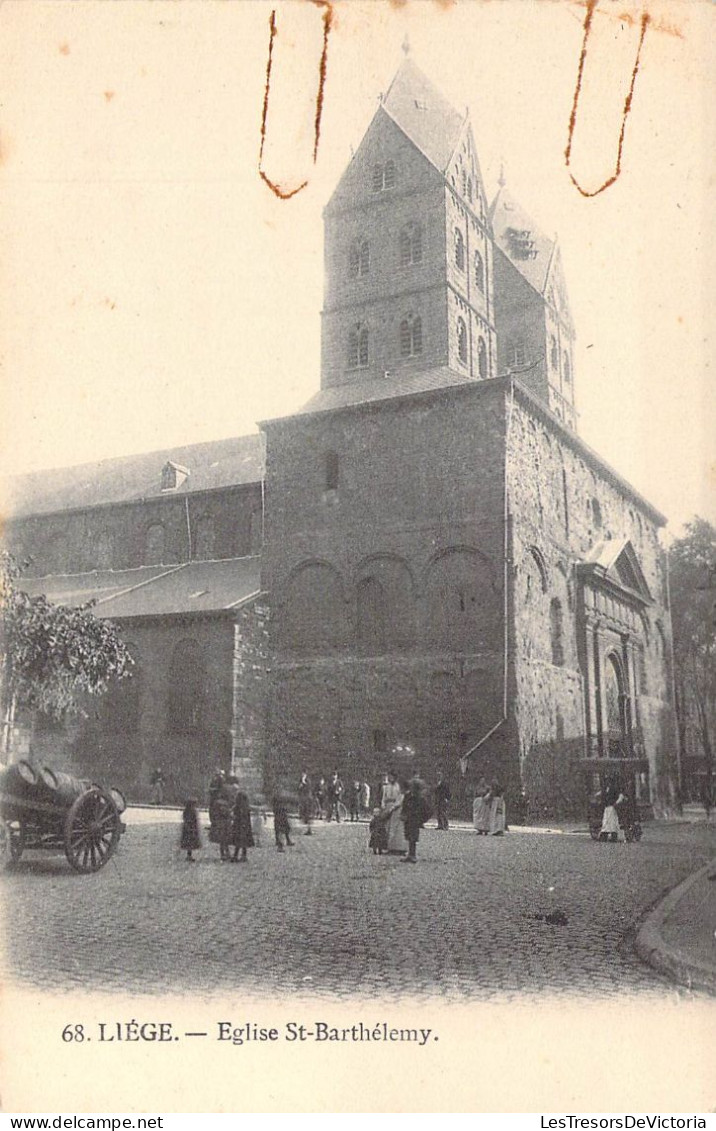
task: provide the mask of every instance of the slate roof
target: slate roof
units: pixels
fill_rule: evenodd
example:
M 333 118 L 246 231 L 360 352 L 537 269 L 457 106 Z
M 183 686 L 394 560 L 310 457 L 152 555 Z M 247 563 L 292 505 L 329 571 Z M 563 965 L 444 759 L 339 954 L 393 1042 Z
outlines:
M 400 66 L 383 100 L 382 107 L 399 127 L 434 166 L 444 173 L 455 151 L 465 120 L 413 62 L 409 57 Z
M 9 479 L 4 495 L 8 500 L 10 513 L 14 516 L 48 513 L 107 504 L 114 504 L 154 497 L 186 494 L 260 481 L 263 473 L 263 443 L 258 434 L 190 445 L 63 468 L 34 472 Z M 188 469 L 189 475 L 176 490 L 161 492 L 161 470 L 168 461 Z
M 145 567 L 141 569 L 120 571 L 106 571 L 60 577 L 24 579 L 19 586 L 32 597 L 43 593 L 52 603 L 75 606 L 95 601 L 94 612 L 98 618 L 126 619 L 131 617 L 162 616 L 227 611 L 237 607 L 260 591 L 260 556 L 242 558 L 195 562 L 172 566 Z
M 293 415 L 310 414 L 373 402 L 377 402 L 430 390 L 447 388 L 476 382 L 474 378 L 453 371 L 445 367 L 416 371 L 410 370 L 400 371 L 386 376 L 369 376 L 340 385 L 320 390 Z
M 544 294 L 550 266 L 556 245 L 556 240 L 548 238 L 537 228 L 532 219 L 502 185 L 497 194 L 490 209 L 495 242 L 522 275 L 538 293 Z M 514 253 L 514 243 L 509 234 L 510 229 L 520 232 L 527 231 L 536 253 L 533 258 L 522 258 Z

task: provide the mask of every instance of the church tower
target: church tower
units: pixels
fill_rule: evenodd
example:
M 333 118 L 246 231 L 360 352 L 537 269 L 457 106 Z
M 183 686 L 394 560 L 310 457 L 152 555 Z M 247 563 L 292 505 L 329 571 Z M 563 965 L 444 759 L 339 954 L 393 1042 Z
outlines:
M 394 381 L 405 374 L 441 370 L 442 383 L 489 379 L 498 374 L 493 295 L 493 244 L 485 193 L 469 117 L 460 115 L 406 56 L 366 133 L 325 210 L 325 296 L 323 313 L 321 386 L 325 390 L 339 385 Z
M 574 332 L 557 239 L 545 236 L 507 190 L 503 176 L 490 212 L 494 241 L 494 283 L 495 315 L 498 343 L 497 367 L 499 375 L 513 374 L 569 428 L 576 431 L 577 419 L 574 390 Z

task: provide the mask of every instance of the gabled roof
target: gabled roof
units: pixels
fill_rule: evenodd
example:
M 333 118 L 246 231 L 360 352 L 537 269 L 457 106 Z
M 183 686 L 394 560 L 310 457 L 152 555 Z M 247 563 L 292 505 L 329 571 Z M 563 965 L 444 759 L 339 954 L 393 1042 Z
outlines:
M 382 107 L 404 133 L 441 173 L 445 172 L 459 141 L 465 119 L 448 101 L 415 64 L 411 59 L 407 58 L 399 68 L 382 103 Z
M 259 433 L 253 435 L 190 445 L 74 466 L 35 472 L 9 479 L 4 495 L 8 499 L 11 516 L 50 513 L 134 501 L 146 498 L 188 494 L 260 481 L 263 473 L 263 443 Z M 162 470 L 168 462 L 188 471 L 188 476 L 176 489 L 161 491 Z
M 23 579 L 17 586 L 31 596 L 44 595 L 54 604 L 62 604 L 74 607 L 95 601 L 93 612 L 99 618 L 125 619 L 135 617 L 181 615 L 232 610 L 260 592 L 260 556 L 242 558 L 194 562 L 173 566 L 147 567 L 135 570 L 97 572 L 59 577 Z
M 495 242 L 531 286 L 542 296 L 545 292 L 551 263 L 556 246 L 556 240 L 545 236 L 526 212 L 510 195 L 502 184 L 493 202 L 490 211 Z
M 580 566 L 581 571 L 603 577 L 619 587 L 638 595 L 644 602 L 651 602 L 652 598 L 637 556 L 631 541 L 626 538 L 622 539 L 607 539 L 595 545 L 587 558 Z

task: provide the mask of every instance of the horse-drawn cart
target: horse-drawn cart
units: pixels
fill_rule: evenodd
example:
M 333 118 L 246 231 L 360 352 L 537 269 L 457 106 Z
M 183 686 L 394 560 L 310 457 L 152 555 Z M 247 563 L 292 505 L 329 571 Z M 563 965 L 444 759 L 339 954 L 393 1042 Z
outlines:
M 116 849 L 125 826 L 120 817 L 126 805 L 120 790 L 110 789 L 57 772 L 47 767 L 37 770 L 29 762 L 21 761 L 0 770 L 0 854 L 7 864 L 19 860 L 25 850 L 63 851 L 73 870 L 82 873 L 98 872 L 108 861 Z

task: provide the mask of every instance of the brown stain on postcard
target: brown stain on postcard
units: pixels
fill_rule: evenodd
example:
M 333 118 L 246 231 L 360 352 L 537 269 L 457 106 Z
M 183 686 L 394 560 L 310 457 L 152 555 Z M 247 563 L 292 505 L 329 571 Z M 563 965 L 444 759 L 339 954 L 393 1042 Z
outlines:
M 274 42 L 278 34 L 276 11 L 272 10 L 270 18 L 270 32 L 260 136 L 261 136 L 258 167 L 259 174 L 264 182 L 279 199 L 284 200 L 290 199 L 304 189 L 308 183 L 307 179 L 292 189 L 285 189 L 267 175 L 262 166 L 266 138 L 268 111 L 270 97 Z M 334 22 L 334 9 L 330 0 L 312 0 L 312 2 L 323 9 L 323 42 L 319 65 L 318 85 L 314 123 L 313 163 L 317 160 L 320 136 L 327 68 L 329 36 Z
M 589 198 L 597 196 L 616 182 L 621 172 L 622 154 L 627 120 L 631 109 L 637 75 L 639 70 L 642 49 L 650 19 L 649 13 L 645 10 L 640 17 L 640 34 L 628 92 L 625 100 L 617 146 L 617 153 L 615 170 L 611 177 L 607 178 L 596 190 L 586 190 L 571 172 L 571 157 L 575 126 L 577 122 L 585 65 L 587 59 L 589 40 L 595 12 L 600 0 L 587 0 L 582 49 L 580 55 L 577 78 L 569 124 L 568 140 L 565 152 L 565 163 L 573 183 L 582 196 Z

